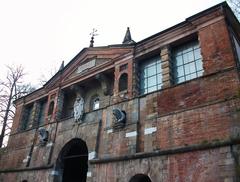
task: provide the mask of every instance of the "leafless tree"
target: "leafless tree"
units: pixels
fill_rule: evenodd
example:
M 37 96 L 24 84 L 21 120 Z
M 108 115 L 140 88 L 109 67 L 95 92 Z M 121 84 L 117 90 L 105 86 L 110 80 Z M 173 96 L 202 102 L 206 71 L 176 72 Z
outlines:
M 0 131 L 1 129 L 0 138 L 0 147 L 5 147 L 6 143 L 6 139 L 7 139 L 10 133 L 11 128 L 13 119 L 15 112 L 15 106 L 13 103 L 13 101 L 33 91 L 34 90 L 31 86 L 30 84 L 24 84 L 23 81 L 24 74 L 24 70 L 22 66 L 7 66 L 7 71 L 6 79 L 2 80 L 0 80 Z
M 226 2 L 228 2 L 234 13 L 238 19 L 239 21 L 240 19 L 240 0 L 229 0 Z
M 64 67 L 64 62 L 63 60 L 58 70 L 56 66 L 55 66 L 51 68 L 43 74 L 41 76 L 39 79 L 39 84 L 40 86 L 44 86 L 48 81 L 48 80 L 54 76 L 57 72 L 61 71 Z

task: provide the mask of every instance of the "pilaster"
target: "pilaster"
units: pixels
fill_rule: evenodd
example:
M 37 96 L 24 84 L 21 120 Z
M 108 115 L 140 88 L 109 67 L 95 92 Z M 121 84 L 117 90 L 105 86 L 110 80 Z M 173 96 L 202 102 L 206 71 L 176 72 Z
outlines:
M 172 77 L 173 79 L 172 74 L 171 56 L 170 47 L 168 46 L 166 46 L 162 48 L 161 51 L 160 55 L 161 59 L 162 77 L 163 87 L 161 88 L 166 88 L 171 86 L 173 82 Z

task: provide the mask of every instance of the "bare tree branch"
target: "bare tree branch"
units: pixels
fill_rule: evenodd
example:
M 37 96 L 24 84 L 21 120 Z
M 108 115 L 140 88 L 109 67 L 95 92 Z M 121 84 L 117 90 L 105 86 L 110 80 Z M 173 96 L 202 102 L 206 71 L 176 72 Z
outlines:
M 23 68 L 20 64 L 20 66 L 7 66 L 7 70 L 8 70 L 5 81 L 1 80 L 0 81 L 0 127 L 1 131 L 0 136 L 0 147 L 6 146 L 6 143 L 11 130 L 12 122 L 15 112 L 15 106 L 13 105 L 13 101 L 33 91 L 34 90 L 31 86 L 30 84 L 23 84 L 23 78 L 25 74 Z

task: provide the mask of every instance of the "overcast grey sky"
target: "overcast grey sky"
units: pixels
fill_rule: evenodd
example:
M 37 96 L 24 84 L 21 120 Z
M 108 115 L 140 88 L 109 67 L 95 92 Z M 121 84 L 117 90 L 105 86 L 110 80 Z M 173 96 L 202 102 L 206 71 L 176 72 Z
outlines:
M 126 29 L 129 25 L 131 31 L 132 37 L 135 41 L 139 41 L 165 29 L 183 21 L 190 16 L 208 8 L 223 1 L 221 0 L 168 0 L 166 1 L 160 0 L 82 0 L 0 0 L 0 74 L 2 80 L 6 69 L 3 65 L 22 64 L 28 74 L 26 75 L 25 80 L 35 85 L 39 84 L 39 80 L 43 75 L 48 75 L 53 71 L 60 67 L 60 65 L 63 60 L 67 63 L 80 51 L 85 47 L 89 46 L 90 37 L 89 33 L 96 27 L 99 35 L 95 39 L 95 46 L 103 46 L 111 44 L 117 44 L 122 42 Z

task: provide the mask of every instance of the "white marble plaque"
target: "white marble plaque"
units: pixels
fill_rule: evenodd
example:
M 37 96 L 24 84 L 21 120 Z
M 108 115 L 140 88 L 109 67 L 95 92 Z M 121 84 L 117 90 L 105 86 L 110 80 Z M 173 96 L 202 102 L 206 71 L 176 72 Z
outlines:
M 96 60 L 94 59 L 84 64 L 79 66 L 77 70 L 77 73 L 80 73 L 87 69 L 94 67 L 96 64 Z

